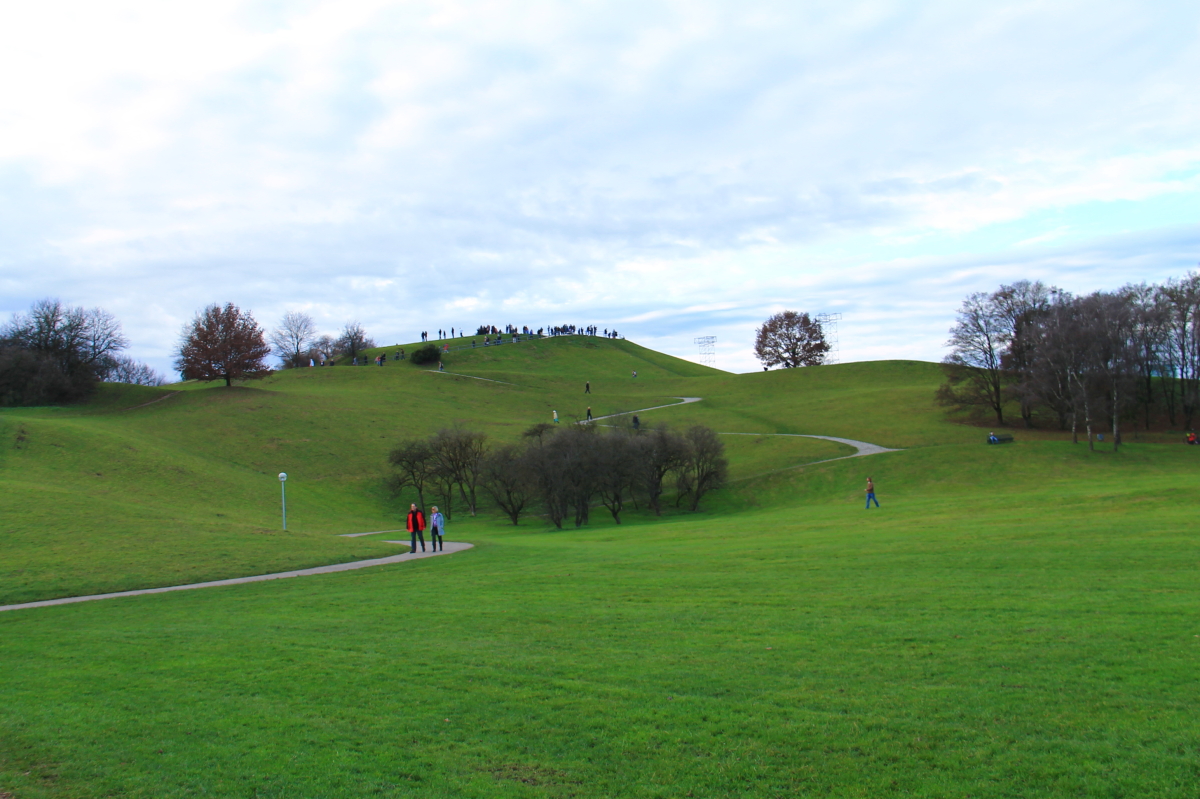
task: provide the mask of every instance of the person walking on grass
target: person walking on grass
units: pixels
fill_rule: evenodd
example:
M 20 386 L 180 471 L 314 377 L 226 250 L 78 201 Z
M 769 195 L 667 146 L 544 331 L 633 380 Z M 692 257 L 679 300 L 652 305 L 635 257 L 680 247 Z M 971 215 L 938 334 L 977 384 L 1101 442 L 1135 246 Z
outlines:
M 425 543 L 423 532 L 425 528 L 425 521 L 424 514 L 418 509 L 416 504 L 412 503 L 410 507 L 410 511 L 407 516 L 407 530 L 411 535 L 410 553 L 415 553 L 417 540 L 420 539 L 421 547 L 421 551 L 425 552 Z
M 558 415 L 556 410 L 552 410 L 552 413 L 553 423 L 558 425 L 559 421 Z
M 874 484 L 872 478 L 868 475 L 866 485 L 866 509 L 869 509 L 873 500 L 877 508 L 880 506 L 875 496 Z
M 585 389 L 584 393 L 586 394 L 590 394 L 591 393 L 590 388 L 590 381 L 585 381 Z
M 432 506 L 432 512 L 429 523 L 429 528 L 431 533 L 430 540 L 432 551 L 436 552 L 440 550 L 444 551 L 444 537 L 445 522 L 443 514 L 441 514 L 437 506 Z

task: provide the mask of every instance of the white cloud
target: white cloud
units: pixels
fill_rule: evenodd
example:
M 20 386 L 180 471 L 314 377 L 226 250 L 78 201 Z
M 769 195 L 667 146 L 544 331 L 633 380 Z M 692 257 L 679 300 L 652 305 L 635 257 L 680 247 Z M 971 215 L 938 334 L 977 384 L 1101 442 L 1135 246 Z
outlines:
M 207 301 L 238 300 L 271 325 L 286 308 L 308 307 L 331 330 L 356 317 L 381 339 L 412 338 L 419 329 L 492 323 L 601 322 L 691 353 L 690 335 L 718 329 L 729 365 L 750 369 L 748 334 L 767 309 L 848 310 L 842 358 L 935 357 L 961 292 L 1024 276 L 1101 286 L 1178 271 L 1194 262 L 1194 239 L 1152 211 L 1167 205 L 1196 209 L 1200 175 L 1200 111 L 1192 100 L 1200 49 L 1193 35 L 1200 12 L 1193 4 L 1015 2 L 1002 5 L 846 3 L 415 3 L 355 2 L 166 4 L 128 1 L 107 4 L 51 2 L 15 8 L 0 31 L 0 171 L 0 281 L 9 311 L 47 294 L 123 313 L 137 351 L 162 365 L 180 325 Z M 1096 203 L 1129 203 L 1128 217 L 1110 230 Z M 396 310 L 414 302 L 461 319 L 415 319 Z

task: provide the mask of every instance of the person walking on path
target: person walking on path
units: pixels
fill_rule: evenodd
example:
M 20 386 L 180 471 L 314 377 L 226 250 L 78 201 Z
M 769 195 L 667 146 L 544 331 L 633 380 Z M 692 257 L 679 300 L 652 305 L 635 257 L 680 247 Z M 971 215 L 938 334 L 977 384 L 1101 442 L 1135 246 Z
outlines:
M 866 486 L 866 509 L 869 509 L 873 500 L 877 508 L 880 506 L 875 496 L 874 489 L 874 484 L 872 478 L 868 476 Z
M 593 420 L 592 411 L 590 406 L 588 406 L 586 412 L 586 418 L 589 422 Z
M 590 394 L 590 381 L 585 381 L 585 389 L 584 393 L 586 394 Z
M 412 502 L 410 511 L 407 516 L 407 530 L 411 535 L 410 553 L 415 553 L 417 540 L 420 539 L 421 547 L 421 551 L 425 552 L 425 542 L 423 534 L 425 527 L 425 521 L 424 514 L 418 509 L 416 504 Z
M 437 552 L 440 546 L 441 551 L 444 551 L 444 537 L 445 521 L 437 506 L 431 506 L 432 513 L 430 517 L 429 528 L 431 533 L 430 540 L 432 551 Z

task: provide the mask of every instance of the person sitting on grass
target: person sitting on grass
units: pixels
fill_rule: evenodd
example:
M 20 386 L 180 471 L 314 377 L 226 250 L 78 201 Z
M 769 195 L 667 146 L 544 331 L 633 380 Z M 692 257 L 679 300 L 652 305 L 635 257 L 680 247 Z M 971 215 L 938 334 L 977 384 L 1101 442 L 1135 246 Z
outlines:
M 1190 431 L 1187 437 L 1187 444 L 1191 445 L 1195 445 L 1198 443 L 1197 436 L 1195 431 Z

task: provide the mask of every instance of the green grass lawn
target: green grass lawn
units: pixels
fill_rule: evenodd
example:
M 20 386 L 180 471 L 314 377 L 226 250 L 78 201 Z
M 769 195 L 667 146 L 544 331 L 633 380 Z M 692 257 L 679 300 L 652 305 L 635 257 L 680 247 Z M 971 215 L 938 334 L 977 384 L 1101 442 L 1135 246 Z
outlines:
M 931 402 L 940 374 L 932 364 L 878 363 L 734 376 L 643 355 L 631 343 L 558 340 L 471 353 L 446 368 L 518 383 L 508 386 L 427 373 L 407 365 L 299 370 L 235 391 L 197 388 L 148 406 L 155 390 L 108 392 L 84 408 L 4 411 L 1 601 L 135 584 L 183 556 L 206 576 L 366 556 L 395 546 L 332 534 L 395 526 L 398 507 L 378 487 L 379 464 L 391 441 L 461 420 L 504 440 L 572 401 L 644 407 L 688 395 L 704 401 L 645 415 L 677 424 L 704 422 L 724 432 L 829 434 L 905 448 L 902 452 L 788 468 L 847 453 L 841 445 L 807 439 L 728 436 L 735 481 L 694 514 L 631 515 L 619 527 L 599 508 L 588 528 L 554 531 L 536 518 L 515 528 L 491 514 L 453 521 L 449 536 L 477 547 L 448 557 L 320 577 L 0 613 L 0 792 L 17 797 L 273 797 L 946 796 L 1195 797 L 1200 790 L 1200 727 L 1194 713 L 1200 641 L 1195 513 L 1182 490 L 1195 474 L 1194 453 L 1186 447 L 1144 444 L 1091 453 L 1053 433 L 1022 434 L 1013 446 L 985 447 L 981 430 L 949 422 Z M 296 487 L 295 533 L 277 533 L 278 471 L 287 469 Z M 864 475 L 874 475 L 882 509 L 862 509 Z

